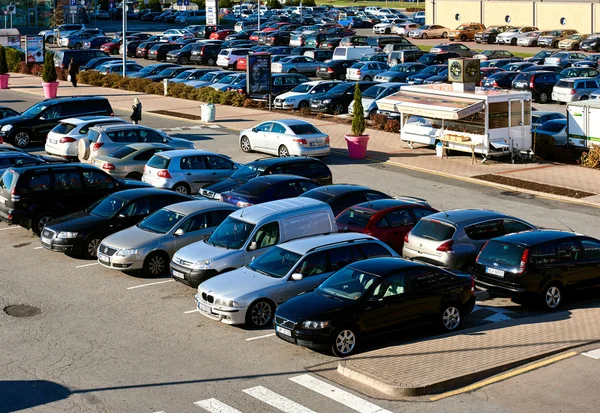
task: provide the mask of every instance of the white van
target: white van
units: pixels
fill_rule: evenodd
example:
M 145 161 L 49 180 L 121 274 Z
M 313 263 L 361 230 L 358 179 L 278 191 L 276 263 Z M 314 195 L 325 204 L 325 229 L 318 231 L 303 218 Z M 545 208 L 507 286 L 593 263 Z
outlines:
M 378 14 L 381 8 L 380 7 L 376 7 L 370 6 L 365 8 L 365 13 L 368 13 L 376 15 Z
M 224 220 L 206 240 L 194 243 L 182 248 L 175 253 L 170 265 L 171 273 L 174 279 L 195 288 L 204 281 L 220 273 L 225 272 L 244 266 L 263 253 L 270 247 L 291 240 L 303 237 L 338 232 L 333 213 L 328 204 L 311 198 L 291 198 L 250 206 L 236 211 Z
M 341 46 L 335 48 L 333 55 L 332 60 L 359 60 L 366 56 L 370 56 L 376 54 L 377 50 L 373 47 L 369 46 Z

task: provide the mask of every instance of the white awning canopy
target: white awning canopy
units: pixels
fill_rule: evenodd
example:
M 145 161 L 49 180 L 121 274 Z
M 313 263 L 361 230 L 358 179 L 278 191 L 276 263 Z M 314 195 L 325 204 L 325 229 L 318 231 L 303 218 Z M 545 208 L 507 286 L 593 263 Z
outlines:
M 410 115 L 414 115 L 438 119 L 452 120 L 456 120 L 464 118 L 484 110 L 485 106 L 485 101 L 478 99 L 473 99 L 451 96 L 437 95 L 404 91 L 401 91 L 382 99 L 377 102 L 378 108 L 382 110 Z

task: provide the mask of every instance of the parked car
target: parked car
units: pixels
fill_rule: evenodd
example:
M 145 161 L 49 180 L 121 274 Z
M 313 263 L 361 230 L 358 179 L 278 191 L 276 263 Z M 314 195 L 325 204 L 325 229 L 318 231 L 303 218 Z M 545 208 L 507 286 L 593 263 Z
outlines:
M 297 296 L 282 304 L 275 312 L 275 333 L 281 339 L 302 346 L 327 349 L 336 356 L 345 357 L 353 354 L 370 334 L 393 331 L 398 328 L 435 322 L 448 333 L 460 328 L 464 318 L 473 310 L 475 303 L 473 280 L 471 276 L 397 258 L 373 258 L 353 263 L 337 271 L 313 291 Z M 397 307 L 398 311 L 384 310 Z
M 213 70 L 206 68 L 201 68 L 197 69 L 195 68 L 185 70 L 169 80 L 169 83 L 183 83 L 189 81 L 198 80 L 202 78 L 206 74 Z
M 321 112 L 333 114 L 342 114 L 346 113 L 349 105 L 353 100 L 356 85 L 357 83 L 362 93 L 370 87 L 376 84 L 376 82 L 368 82 L 360 81 L 355 83 L 351 82 L 346 82 L 337 84 L 332 88 L 328 90 L 325 96 L 311 97 L 309 109 L 310 107 L 311 112 Z
M 365 117 L 370 118 L 377 113 L 378 107 L 376 101 L 399 91 L 403 83 L 379 83 L 367 89 L 362 95 L 362 101 Z M 353 100 L 348 107 L 348 113 L 353 114 Z
M 570 67 L 574 62 L 586 59 L 586 54 L 579 52 L 558 52 L 544 59 L 544 65 L 553 65 L 563 67 L 563 68 Z
M 310 79 L 303 75 L 296 73 L 273 73 L 270 78 L 271 84 L 271 97 L 275 97 L 284 93 L 292 90 L 299 85 L 310 81 Z M 268 94 L 262 95 L 247 91 L 245 86 L 241 89 L 250 96 L 257 98 L 268 99 Z
M 211 44 L 201 43 L 201 44 L 193 46 L 190 57 L 190 61 L 200 65 L 201 64 L 205 64 L 209 66 L 215 66 L 218 56 L 221 51 L 221 46 L 216 44 Z
M 291 57 L 284 58 L 275 63 L 271 63 L 271 69 L 273 73 L 292 73 L 315 74 L 319 66 L 319 62 L 309 57 L 303 56 L 289 56 Z
M 577 61 L 572 64 L 572 67 L 581 67 L 596 68 L 600 68 L 599 64 L 598 66 L 598 62 L 600 59 L 600 54 L 588 54 L 587 56 L 586 54 L 586 59 L 584 60 Z
M 496 43 L 497 36 L 503 33 L 512 28 L 511 26 L 491 26 L 487 27 L 484 31 L 475 34 L 474 39 L 476 43 L 486 43 L 491 44 Z
M 543 65 L 546 57 L 551 57 L 554 53 L 558 53 L 556 51 L 546 50 L 542 50 L 534 55 L 533 57 L 530 57 L 523 60 L 527 62 L 533 63 L 536 65 Z
M 538 46 L 543 48 L 544 47 L 558 48 L 558 43 L 569 36 L 578 33 L 578 30 L 568 29 L 566 30 L 554 30 L 550 32 L 547 35 L 538 37 Z
M 316 76 L 322 79 L 329 80 L 339 79 L 340 80 L 345 80 L 346 76 L 346 69 L 350 67 L 357 62 L 355 60 L 332 60 L 322 64 L 320 64 L 318 69 L 316 73 Z
M 83 65 L 95 58 L 102 57 L 106 57 L 109 55 L 102 50 L 86 49 L 71 50 L 65 49 L 67 50 L 56 50 L 53 57 L 54 61 L 54 65 L 63 69 L 67 69 L 73 58 L 73 61 L 78 67 Z
M 450 41 L 459 40 L 462 42 L 469 40 L 474 40 L 475 34 L 481 32 L 485 31 L 486 27 L 482 24 L 473 22 L 474 23 L 465 23 L 460 25 L 454 30 L 450 30 L 448 34 L 448 38 Z
M 447 65 L 443 65 L 447 67 L 442 69 L 439 73 L 433 76 L 429 76 L 422 81 L 423 84 L 436 84 L 447 83 L 448 81 L 448 72 Z
M 517 45 L 520 38 L 526 37 L 528 33 L 537 31 L 538 29 L 537 27 L 527 26 L 517 27 L 507 30 L 503 33 L 497 36 L 496 42 L 499 44 L 509 44 L 513 46 Z
M 236 31 L 235 30 L 227 29 L 223 29 L 218 31 L 210 33 L 209 39 L 222 40 L 223 40 L 228 36 L 236 33 Z
M 147 54 L 147 59 L 150 60 L 162 61 L 166 61 L 168 53 L 172 51 L 180 49 L 184 45 L 175 43 L 162 42 L 154 45 L 149 50 Z
M 351 36 L 347 36 L 341 39 L 339 47 L 360 46 L 366 46 L 367 42 L 368 36 L 362 36 L 355 35 Z
M 82 48 L 85 49 L 100 49 L 100 47 L 104 44 L 109 42 L 112 40 L 110 37 L 104 36 L 95 36 L 97 37 L 92 37 L 87 39 L 83 41 Z
M 293 175 L 278 174 L 272 175 L 261 176 L 254 178 L 234 189 L 227 191 L 221 193 L 222 201 L 240 207 L 246 207 L 272 201 L 290 198 L 294 198 L 303 193 L 319 186 L 319 184 L 307 178 Z
M 310 100 L 313 97 L 324 95 L 339 82 L 335 81 L 330 81 L 320 80 L 318 81 L 311 81 L 300 84 L 290 91 L 277 96 L 274 101 L 274 107 L 280 109 L 287 109 L 285 110 L 308 108 Z
M 168 67 L 164 69 L 157 74 L 156 75 L 146 76 L 145 79 L 151 80 L 154 82 L 161 82 L 166 79 L 172 79 L 186 70 L 190 70 L 195 68 L 188 66 L 171 66 L 173 67 Z
M 155 41 L 146 41 L 144 42 L 140 42 L 140 43 L 136 49 L 135 56 L 135 57 L 147 59 L 148 57 L 148 53 L 151 48 L 157 44 L 159 44 L 163 42 Z
M 582 41 L 581 42 L 579 47 L 582 51 L 591 52 L 596 52 L 600 51 L 600 35 L 598 34 L 592 34 L 586 39 Z
M 513 58 L 514 56 L 512 53 L 506 50 L 499 50 L 496 49 L 492 50 L 484 50 L 484 51 L 473 56 L 473 57 L 483 61 L 495 59 Z
M 95 69 L 98 72 L 103 75 L 114 73 L 119 74 L 123 74 L 123 66 L 122 61 L 116 61 L 114 62 L 107 62 L 103 64 Z M 136 73 L 143 69 L 143 66 L 136 64 L 138 63 L 128 61 L 126 64 L 125 69 L 126 76 L 129 76 L 131 74 Z
M 217 82 L 215 82 L 208 86 L 208 87 L 221 91 L 235 90 L 233 91 L 241 90 L 246 88 L 246 73 L 233 73 L 224 77 Z
M 525 90 L 531 92 L 533 100 L 540 103 L 547 103 L 552 97 L 552 89 L 563 76 L 557 73 L 549 71 L 523 71 L 513 79 L 512 88 L 516 90 Z
M 104 52 L 109 55 L 119 54 L 119 49 L 123 42 L 122 38 L 115 37 L 110 41 L 100 46 L 100 50 Z M 133 41 L 139 41 L 140 39 L 136 37 L 129 36 L 126 38 L 128 42 Z
M 456 53 L 462 57 L 473 57 L 477 53 L 461 43 L 442 43 L 431 48 L 429 53 L 435 53 L 452 52 Z
M 596 69 L 587 67 L 570 67 L 560 72 L 560 74 L 567 78 L 576 77 L 596 77 L 600 75 L 600 71 Z
M 460 57 L 462 56 L 455 52 L 442 52 L 440 53 L 426 53 L 421 56 L 417 61 L 428 66 L 430 65 L 447 64 L 448 59 Z
M 171 204 L 162 208 L 151 214 L 135 225 L 104 238 L 99 248 L 100 253 L 98 262 L 106 268 L 114 269 L 122 271 L 142 271 L 145 276 L 152 277 L 160 276 L 167 270 L 171 258 L 178 249 L 207 238 L 218 225 L 232 212 L 239 209 L 235 206 L 216 201 L 195 200 Z
M 585 40 L 591 36 L 590 34 L 581 34 L 573 34 L 562 40 L 558 44 L 558 48 L 562 50 L 579 50 L 581 42 Z
M 216 64 L 220 67 L 236 70 L 237 66 L 237 61 L 239 58 L 247 56 L 250 52 L 249 49 L 239 48 L 234 48 L 230 49 L 222 49 L 219 53 Z
M 556 83 L 552 91 L 552 100 L 564 103 L 590 99 L 589 98 L 592 92 L 599 88 L 598 81 L 594 78 L 588 78 L 585 77 L 581 78 L 563 78 Z
M 567 144 L 567 122 L 565 118 L 558 118 L 556 119 L 548 120 L 538 126 L 533 130 L 536 135 L 536 139 L 539 139 L 543 136 L 551 138 L 555 145 L 563 146 Z
M 405 63 L 399 64 L 393 67 L 389 70 L 379 74 L 375 76 L 374 81 L 384 83 L 389 82 L 406 82 L 407 78 L 412 75 L 417 74 L 426 68 L 427 66 L 423 64 L 414 62 L 416 63 Z
M 516 232 L 535 229 L 535 226 L 517 218 L 497 212 L 487 210 L 461 209 L 436 213 L 423 218 L 418 223 L 405 237 L 402 256 L 409 259 L 418 260 L 432 264 L 461 270 L 469 273 L 473 273 L 477 255 L 485 243 L 492 238 Z
M 18 225 L 32 230 L 34 234 L 40 235 L 45 225 L 53 219 L 85 208 L 104 196 L 121 190 L 148 187 L 148 185 L 140 182 L 119 180 L 92 166 L 80 164 L 53 164 L 21 167 L 7 169 L 0 179 L 0 196 L 7 200 L 0 204 L 0 219 L 10 225 Z
M 532 134 L 543 124 L 551 120 L 557 120 L 566 119 L 566 116 L 562 113 L 550 111 L 532 111 Z
M 424 80 L 433 76 L 437 75 L 444 70 L 447 69 L 447 65 L 432 65 L 427 67 L 418 73 L 411 75 L 406 78 L 406 82 L 409 84 L 423 84 Z
M 190 61 L 192 51 L 197 45 L 197 43 L 189 43 L 184 46 L 178 49 L 168 51 L 166 55 L 165 61 L 185 65 Z
M 544 71 L 548 71 L 556 73 L 560 73 L 560 72 L 565 69 L 560 66 L 550 65 L 536 65 L 528 67 L 525 69 L 521 71 L 523 72 L 527 72 Z
M 537 47 L 538 43 L 539 36 L 546 36 L 551 32 L 545 31 L 541 31 L 537 30 L 526 33 L 518 38 L 517 45 L 523 47 Z
M 409 33 L 413 31 L 418 30 L 421 26 L 421 25 L 415 22 L 400 22 L 402 23 L 395 24 L 392 28 L 392 32 L 400 36 L 402 36 L 409 37 Z M 420 35 L 423 36 L 424 32 Z M 442 37 L 441 34 L 440 37 Z
M 519 73 L 517 72 L 505 71 L 501 70 L 503 71 L 496 72 L 481 80 L 481 87 L 491 88 L 511 89 L 513 81 Z
M 511 71 L 520 72 L 534 65 L 533 63 L 529 62 L 513 62 L 505 65 L 500 68 L 506 71 Z
M 146 163 L 151 159 L 154 154 L 159 152 L 173 150 L 170 145 L 159 143 L 134 143 L 122 147 L 102 156 L 96 157 L 93 162 L 95 166 L 118 178 L 141 180 Z
M 139 78 L 143 78 L 151 76 L 156 75 L 163 71 L 164 69 L 172 67 L 177 67 L 178 65 L 171 63 L 157 63 L 145 67 L 138 72 L 132 74 L 128 77 Z
M 319 187 L 300 195 L 300 197 L 306 197 L 315 199 L 329 204 L 335 216 L 339 215 L 341 212 L 351 206 L 365 202 L 383 199 L 391 199 L 391 196 L 379 191 L 364 186 L 356 185 L 338 184 L 336 185 L 330 185 Z
M 0 177 L 8 168 L 34 165 L 38 165 L 58 163 L 63 163 L 67 162 L 65 159 L 49 155 L 38 155 L 17 151 L 0 151 Z
M 511 63 L 520 62 L 522 61 L 522 59 L 517 57 L 513 57 L 511 58 L 505 58 L 486 60 L 480 61 L 480 68 L 501 68 Z
M 475 271 L 476 285 L 493 293 L 514 298 L 534 297 L 538 300 L 544 310 L 552 311 L 557 309 L 564 303 L 567 293 L 596 286 L 600 281 L 600 241 L 591 237 L 569 232 L 550 230 L 537 230 L 513 234 L 494 239 L 487 243 L 478 257 Z
M 205 87 L 218 82 L 223 78 L 228 75 L 236 73 L 232 71 L 222 71 L 218 70 L 216 71 L 212 71 L 207 73 L 197 80 L 186 81 L 185 84 L 196 88 Z
M 274 247 L 244 267 L 210 279 L 201 284 L 195 297 L 200 314 L 227 324 L 246 324 L 256 328 L 260 328 L 272 324 L 276 308 L 288 299 L 312 290 L 318 286 L 336 271 L 353 262 L 374 257 L 390 257 L 396 255 L 388 246 L 370 236 L 355 234 L 330 234 L 309 237 L 284 243 Z M 238 309 L 232 314 L 232 308 Z
M 408 37 L 413 38 L 427 39 L 428 38 L 447 38 L 448 36 L 449 29 L 443 26 L 434 24 L 432 25 L 424 25 L 417 28 L 412 28 L 408 33 Z
M 346 79 L 354 81 L 372 81 L 376 75 L 388 70 L 390 67 L 386 63 L 378 62 L 358 62 L 347 69 L 346 74 Z

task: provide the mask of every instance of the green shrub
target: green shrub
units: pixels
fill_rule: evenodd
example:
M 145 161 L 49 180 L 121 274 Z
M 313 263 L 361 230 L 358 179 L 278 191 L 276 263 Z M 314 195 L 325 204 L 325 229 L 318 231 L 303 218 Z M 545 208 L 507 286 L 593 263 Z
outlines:
M 101 86 L 105 87 L 116 88 L 118 87 L 118 84 L 122 77 L 120 74 L 115 73 L 112 73 L 108 74 L 103 77 L 103 81 Z
M 152 80 L 140 78 L 132 78 L 130 81 L 128 90 L 138 92 L 145 92 L 145 91 L 150 85 L 154 83 Z
M 353 112 L 352 129 L 352 135 L 356 136 L 360 136 L 363 134 L 366 127 L 365 122 L 363 105 L 362 104 L 362 95 L 358 83 L 357 83 L 355 88 L 354 97 Z
M 93 70 L 87 70 L 89 71 L 79 72 L 78 77 L 78 82 L 81 83 L 96 86 L 102 86 L 104 76 L 97 71 Z
M 53 55 L 51 53 L 47 52 L 45 56 L 44 62 L 44 66 L 42 76 L 42 80 L 47 83 L 56 82 L 58 77 L 54 63 Z
M 145 93 L 157 95 L 164 95 L 164 87 L 162 83 L 160 82 L 152 82 L 152 84 L 147 86 Z
M 0 46 L 0 74 L 7 74 L 9 70 L 7 62 L 6 53 L 5 49 L 1 44 Z
M 534 133 L 534 147 L 535 155 L 540 158 L 546 160 L 551 160 L 554 156 L 556 142 L 551 136 L 544 134 L 540 134 Z
M 24 53 L 16 49 L 12 48 L 6 48 L 5 51 L 6 58 L 8 70 L 10 72 L 19 72 L 20 67 L 20 63 L 24 61 L 25 57 Z
M 372 124 L 371 122 L 371 127 L 374 129 L 380 130 L 384 130 L 385 127 L 388 120 L 386 116 L 384 115 L 376 114 L 371 117 Z
M 389 121 L 388 119 L 386 123 L 383 131 L 395 133 L 399 133 L 400 131 L 400 125 L 399 120 L 395 119 L 390 119 Z

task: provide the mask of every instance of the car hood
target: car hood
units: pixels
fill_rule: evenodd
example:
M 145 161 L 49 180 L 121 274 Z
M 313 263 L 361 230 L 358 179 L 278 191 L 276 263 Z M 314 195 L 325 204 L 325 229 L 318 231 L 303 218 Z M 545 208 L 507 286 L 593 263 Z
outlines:
M 158 81 L 162 80 L 166 78 L 165 76 L 157 75 L 151 75 L 153 76 L 148 76 L 145 78 L 154 81 Z
M 81 230 L 88 231 L 93 228 L 97 228 L 106 224 L 107 218 L 92 215 L 85 211 L 79 211 L 53 220 L 47 227 L 52 230 L 57 232 L 64 231 L 76 232 Z
M 195 149 L 195 147 L 194 143 L 186 139 L 171 137 L 169 137 L 170 140 L 169 145 L 170 145 L 176 149 Z
M 278 99 L 284 99 L 294 97 L 303 97 L 311 94 L 306 93 L 292 92 L 287 92 L 277 96 Z
M 217 298 L 223 298 L 231 300 L 237 300 L 248 294 L 282 283 L 282 279 L 261 274 L 246 267 L 243 267 L 232 271 L 220 274 L 216 277 L 211 278 L 200 285 L 198 289 L 204 292 L 209 293 Z
M 348 310 L 348 308 L 355 305 L 355 301 L 338 299 L 315 292 L 309 292 L 293 298 L 282 304 L 277 310 L 276 315 L 288 319 L 297 323 L 307 320 L 324 321 L 328 321 L 327 318 L 333 314 Z
M 147 245 L 155 242 L 167 234 L 154 233 L 140 229 L 136 226 L 132 227 L 128 228 L 109 236 L 103 240 L 103 244 L 118 249 L 130 249 L 141 248 Z
M 215 261 L 223 259 L 230 255 L 238 253 L 240 250 L 229 250 L 225 248 L 211 245 L 204 241 L 199 241 L 182 248 L 177 251 L 174 257 L 182 260 L 194 263 L 205 260 L 211 259 Z
M 221 193 L 235 189 L 242 185 L 244 183 L 231 178 L 226 178 L 208 185 L 202 188 L 216 193 Z
M 13 116 L 2 119 L 0 119 L 0 126 L 9 125 L 7 124 L 21 123 L 24 119 L 28 119 L 22 115 L 18 115 L 20 116 Z
M 136 72 L 129 75 L 129 77 L 136 78 L 143 78 L 149 76 L 145 73 Z

